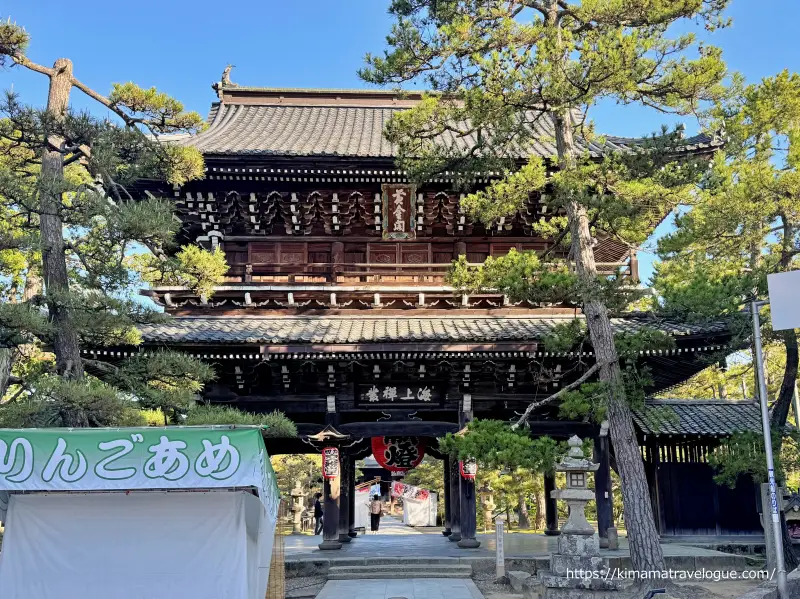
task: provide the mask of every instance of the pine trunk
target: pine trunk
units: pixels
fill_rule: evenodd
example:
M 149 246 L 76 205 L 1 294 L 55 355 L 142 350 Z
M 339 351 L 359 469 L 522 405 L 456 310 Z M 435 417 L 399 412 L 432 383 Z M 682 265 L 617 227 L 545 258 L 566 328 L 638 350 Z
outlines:
M 534 528 L 540 531 L 545 529 L 545 501 L 544 492 L 541 491 L 534 494 L 534 498 L 536 510 L 534 524 Z
M 606 306 L 594 296 L 591 290 L 597 286 L 597 274 L 586 208 L 577 201 L 568 199 L 565 203 L 572 241 L 571 253 L 581 285 L 584 290 L 583 309 L 596 360 L 600 365 L 600 378 L 608 387 L 608 420 L 621 482 L 632 565 L 634 569 L 652 571 L 665 569 L 665 563 L 653 514 L 646 477 L 629 407 L 626 400 L 612 329 Z M 556 138 L 560 167 L 569 168 L 575 164 L 575 153 L 570 112 L 565 110 L 554 115 Z
M 14 349 L 10 348 L 0 348 L 0 404 L 2 402 L 9 385 L 9 380 L 13 363 Z
M 42 271 L 51 322 L 54 326 L 53 348 L 56 358 L 56 370 L 60 375 L 70 378 L 81 378 L 83 373 L 78 337 L 65 302 L 69 287 L 61 213 L 62 207 L 62 191 L 64 178 L 63 156 L 60 150 L 63 145 L 63 139 L 56 135 L 48 135 L 47 147 L 42 157 L 40 180 L 40 228 L 42 259 Z M 55 120 L 63 119 L 67 110 L 72 81 L 72 63 L 67 59 L 59 59 L 55 62 L 50 81 L 47 110 Z
M 795 385 L 798 373 L 798 367 L 800 360 L 800 355 L 798 351 L 798 345 L 797 336 L 794 330 L 787 330 L 783 332 L 786 357 L 786 363 L 781 386 L 778 395 L 777 399 L 773 407 L 771 418 L 771 426 L 773 430 L 777 430 L 785 428 L 794 393 Z
M 522 529 L 530 529 L 530 522 L 526 497 L 524 494 L 520 494 L 518 500 L 518 506 L 519 528 Z
M 799 360 L 797 336 L 793 329 L 782 331 L 786 355 L 786 361 L 783 378 L 776 402 L 774 404 L 770 423 L 773 430 L 785 428 L 790 407 L 792 403 L 798 372 L 798 364 Z M 794 255 L 794 231 L 789 219 L 782 213 L 780 216 L 783 227 L 783 234 L 781 242 L 781 251 L 780 266 L 783 271 L 791 270 L 791 262 Z M 781 434 L 779 444 L 783 440 Z

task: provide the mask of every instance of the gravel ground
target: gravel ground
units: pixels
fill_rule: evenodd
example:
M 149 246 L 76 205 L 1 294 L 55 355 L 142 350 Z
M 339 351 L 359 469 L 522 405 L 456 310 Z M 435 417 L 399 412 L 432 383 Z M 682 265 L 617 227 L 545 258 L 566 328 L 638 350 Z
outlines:
M 473 581 L 479 589 L 486 597 L 490 597 L 493 595 L 506 595 L 516 593 L 509 584 L 501 583 L 496 582 L 494 573 L 481 573 L 473 576 Z
M 679 583 L 671 588 L 672 592 L 667 595 L 667 599 L 734 599 L 759 585 L 761 581 L 751 580 L 734 581 L 705 582 L 698 584 Z M 480 591 L 489 599 L 504 599 L 512 597 L 521 597 L 521 594 L 517 594 L 510 585 L 496 582 L 493 574 L 482 574 L 472 578 Z M 624 592 L 620 593 L 620 599 L 624 597 L 630 597 L 632 591 Z M 663 594 L 657 597 L 665 597 Z

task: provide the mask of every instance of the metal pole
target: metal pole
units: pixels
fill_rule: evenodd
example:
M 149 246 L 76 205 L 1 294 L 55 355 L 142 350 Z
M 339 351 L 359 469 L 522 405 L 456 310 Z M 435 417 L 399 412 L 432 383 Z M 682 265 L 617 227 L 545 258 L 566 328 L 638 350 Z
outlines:
M 776 554 L 778 595 L 780 599 L 788 599 L 787 582 L 783 551 L 782 534 L 775 476 L 771 434 L 767 400 L 767 391 L 764 376 L 764 369 L 760 327 L 759 308 L 768 302 L 752 301 L 751 306 L 754 341 L 754 354 L 760 400 L 762 419 L 762 425 L 768 473 L 768 481 L 770 493 L 771 513 Z

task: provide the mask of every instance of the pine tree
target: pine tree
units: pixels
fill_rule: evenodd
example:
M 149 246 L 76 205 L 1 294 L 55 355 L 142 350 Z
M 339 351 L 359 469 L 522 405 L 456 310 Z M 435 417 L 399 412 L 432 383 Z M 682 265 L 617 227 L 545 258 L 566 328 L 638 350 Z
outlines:
M 179 102 L 154 89 L 143 89 L 131 83 L 115 84 L 107 97 L 88 87 L 74 75 L 71 61 L 61 57 L 50 68 L 33 62 L 24 54 L 30 38 L 25 30 L 10 21 L 0 24 L 0 65 L 27 69 L 49 78 L 50 86 L 45 109 L 25 105 L 19 97 L 9 92 L 0 103 L 0 240 L 0 265 L 9 282 L 0 311 L 0 345 L 4 347 L 0 376 L 5 377 L 0 418 L 1 426 L 89 426 L 143 424 L 142 408 L 160 409 L 175 423 L 194 405 L 198 392 L 214 375 L 212 367 L 178 352 L 153 352 L 110 363 L 89 358 L 80 348 L 138 344 L 140 340 L 136 325 L 161 319 L 163 315 L 127 297 L 138 278 L 131 265 L 132 255 L 148 249 L 164 267 L 162 276 L 177 278 L 199 289 L 209 289 L 225 272 L 224 256 L 194 249 L 175 255 L 174 238 L 176 231 L 172 202 L 161 198 L 133 199 L 125 186 L 142 177 L 157 177 L 176 183 L 204 176 L 203 158 L 197 151 L 163 142 L 162 135 L 197 130 L 204 125 L 199 114 L 186 112 Z M 89 96 L 104 113 L 114 115 L 115 122 L 70 110 L 69 99 L 73 88 Z M 14 373 L 8 375 L 11 356 L 25 347 L 29 358 L 13 363 Z
M 663 299 L 662 310 L 691 318 L 740 317 L 743 335 L 749 335 L 749 317 L 739 314 L 746 301 L 766 298 L 766 278 L 768 274 L 796 269 L 800 252 L 800 102 L 800 75 L 785 71 L 758 84 L 738 87 L 727 101 L 716 106 L 710 113 L 715 126 L 724 128 L 728 139 L 724 155 L 719 155 L 700 192 L 694 196 L 691 209 L 676 218 L 676 231 L 660 241 L 659 252 L 663 262 L 658 268 L 654 282 Z M 798 344 L 796 330 L 772 332 L 765 323 L 764 337 L 784 346 L 785 357 L 781 382 L 772 411 L 771 424 L 777 429 L 785 428 L 798 372 Z
M 716 105 L 709 113 L 714 126 L 723 127 L 728 138 L 724 154 L 718 156 L 711 171 L 686 211 L 676 218 L 676 231 L 659 242 L 660 263 L 653 283 L 661 296 L 660 311 L 686 319 L 707 320 L 726 318 L 738 332 L 737 336 L 743 344 L 751 338 L 750 317 L 743 310 L 751 299 L 767 299 L 766 275 L 797 269 L 800 255 L 800 81 L 800 75 L 784 71 L 759 83 L 745 86 L 738 80 L 726 101 Z M 778 366 L 779 371 L 768 387 L 776 390 L 771 416 L 776 460 L 784 462 L 797 448 L 793 438 L 788 451 L 782 451 L 787 431 L 786 425 L 797 379 L 799 362 L 797 330 L 772 331 L 765 313 L 761 325 L 769 354 L 782 349 L 781 359 L 767 360 L 767 376 Z M 724 457 L 716 462 L 722 467 L 719 477 L 723 482 L 735 481 L 737 473 L 755 474 L 756 481 L 763 480 L 765 459 L 763 445 L 753 444 L 753 435 L 736 435 L 720 451 Z M 784 521 L 785 558 L 788 569 L 798 565 Z M 753 363 L 733 368 L 746 371 L 748 396 L 755 397 Z
M 558 163 L 549 171 L 536 159 L 486 192 L 469 198 L 465 207 L 474 214 L 490 218 L 514 212 L 528 193 L 549 183 L 549 202 L 565 209 L 566 219 L 544 227 L 562 225 L 557 240 L 569 240 L 578 281 L 577 285 L 601 379 L 605 385 L 607 412 L 620 474 L 633 567 L 642 570 L 663 570 L 664 563 L 609 318 L 609 296 L 599 279 L 592 249 L 593 229 L 625 240 L 626 233 L 636 233 L 625 207 L 651 203 L 651 219 L 671 201 L 658 195 L 664 186 L 648 187 L 649 181 L 631 177 L 606 180 L 604 174 L 618 171 L 593 164 L 575 142 L 575 130 L 591 136 L 578 109 L 588 109 L 601 98 L 615 98 L 622 103 L 640 103 L 663 111 L 694 112 L 702 101 L 717 98 L 725 72 L 719 49 L 697 44 L 694 34 L 670 35 L 673 24 L 690 20 L 703 21 L 709 29 L 724 25 L 721 14 L 728 0 L 580 0 L 393 0 L 390 11 L 397 19 L 387 40 L 390 48 L 383 57 L 367 56 L 369 66 L 360 73 L 368 81 L 384 85 L 422 80 L 435 90 L 416 108 L 399 114 L 388 126 L 387 136 L 399 145 L 404 168 L 420 179 L 442 170 L 467 172 L 509 169 L 507 157 L 536 139 L 541 121 L 550 120 L 555 130 Z M 444 133 L 459 142 L 449 145 L 438 143 Z M 525 283 L 511 283 L 518 289 Z

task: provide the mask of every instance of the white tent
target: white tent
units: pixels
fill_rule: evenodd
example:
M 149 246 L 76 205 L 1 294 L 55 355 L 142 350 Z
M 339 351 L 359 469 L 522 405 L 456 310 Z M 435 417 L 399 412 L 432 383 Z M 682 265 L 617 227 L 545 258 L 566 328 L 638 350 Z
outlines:
M 19 430 L 0 430 L 0 509 L 6 508 L 3 550 L 0 554 L 0 587 L 3 599 L 122 599 L 191 597 L 195 599 L 263 599 L 266 589 L 279 497 L 259 429 L 178 427 L 162 429 Z
M 437 524 L 437 508 L 438 510 L 437 495 L 435 492 L 429 492 L 428 496 L 422 500 L 407 498 L 403 498 L 403 521 L 406 525 L 414 527 L 435 527 Z

